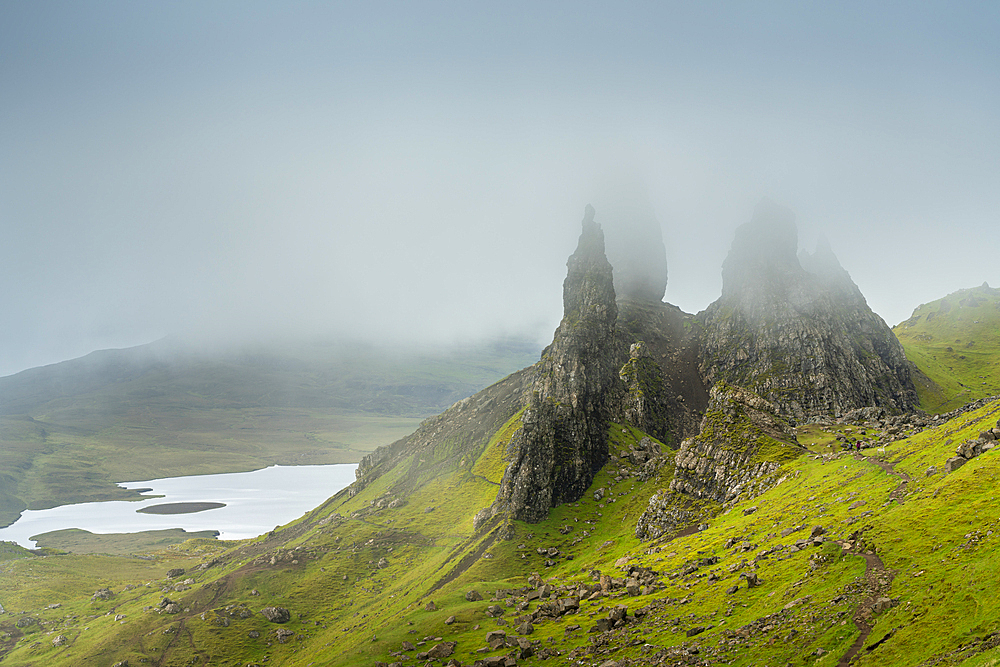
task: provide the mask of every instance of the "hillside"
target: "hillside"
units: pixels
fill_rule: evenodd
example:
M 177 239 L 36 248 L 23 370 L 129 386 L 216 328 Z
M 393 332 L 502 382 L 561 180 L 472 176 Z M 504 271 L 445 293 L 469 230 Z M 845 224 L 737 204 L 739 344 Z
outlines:
M 555 664 L 621 667 L 644 665 L 991 665 L 1000 660 L 1000 627 L 991 584 L 1000 573 L 995 553 L 1000 502 L 993 494 L 999 475 L 1000 401 L 991 397 L 936 416 L 914 409 L 916 392 L 896 340 L 828 250 L 799 259 L 793 220 L 764 206 L 734 239 L 721 301 L 696 316 L 659 301 L 659 281 L 645 280 L 637 292 L 617 295 L 602 229 L 588 206 L 563 287 L 563 319 L 539 360 L 423 421 L 415 431 L 362 457 L 355 482 L 306 515 L 257 538 L 233 543 L 200 538 L 162 548 L 147 544 L 126 557 L 100 554 L 91 536 L 88 556 L 10 548 L 0 553 L 0 665 L 26 665 L 433 665 L 488 667 Z M 778 240 L 786 253 L 756 253 L 768 240 Z
M 170 339 L 135 348 L 97 352 L 80 359 L 26 371 L 0 380 L 0 525 L 9 525 L 24 508 L 40 509 L 68 503 L 136 497 L 115 482 L 193 474 L 253 470 L 275 464 L 355 463 L 365 454 L 412 431 L 422 419 L 537 359 L 536 346 L 516 340 L 448 349 L 380 349 L 369 345 L 322 342 L 270 345 L 226 353 L 208 352 Z
M 979 287 L 961 290 L 916 308 L 910 318 L 892 329 L 904 348 L 908 359 L 930 380 L 916 383 L 922 408 L 932 413 L 948 411 L 974 400 L 1000 393 L 1000 289 L 991 288 L 985 283 Z
M 1000 574 L 994 552 L 1000 503 L 990 492 L 1000 474 L 994 449 L 946 476 L 940 473 L 956 442 L 972 438 L 999 421 L 1000 404 L 993 402 L 888 445 L 885 453 L 830 453 L 824 446 L 787 464 L 777 485 L 757 497 L 728 505 L 696 531 L 639 542 L 632 529 L 653 493 L 669 481 L 674 466 L 667 457 L 652 477 L 630 460 L 641 435 L 626 427 L 612 427 L 611 461 L 578 502 L 560 506 L 538 525 L 515 521 L 509 540 L 476 534 L 467 507 L 489 502 L 491 483 L 475 476 L 502 443 L 508 428 L 481 445 L 476 461 L 426 457 L 408 476 L 428 484 L 396 507 L 386 493 L 391 478 L 352 495 L 346 491 L 305 517 L 261 538 L 233 545 L 198 539 L 142 559 L 84 556 L 15 557 L 1 564 L 0 595 L 7 613 L 0 617 L 5 665 L 216 664 L 346 665 L 425 664 L 418 654 L 434 651 L 467 664 L 517 654 L 517 664 L 663 664 L 834 664 L 857 644 L 857 665 L 988 664 L 1000 657 L 991 582 Z M 829 425 L 822 433 L 852 438 L 884 429 L 864 424 Z M 259 611 L 272 605 L 289 609 L 290 621 L 270 623 Z

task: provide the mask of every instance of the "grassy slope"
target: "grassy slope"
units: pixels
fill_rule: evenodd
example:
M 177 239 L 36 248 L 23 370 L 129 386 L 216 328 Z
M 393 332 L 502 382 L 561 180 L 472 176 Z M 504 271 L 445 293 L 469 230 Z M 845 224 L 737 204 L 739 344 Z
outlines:
M 580 613 L 537 624 L 531 639 L 593 665 L 607 658 L 587 652 L 592 642 L 586 630 L 612 606 L 655 607 L 641 624 L 614 631 L 612 657 L 648 662 L 661 650 L 698 647 L 702 658 L 738 664 L 834 664 L 858 636 L 852 613 L 869 591 L 863 558 L 824 548 L 775 552 L 756 562 L 762 586 L 728 595 L 725 589 L 740 581 L 734 567 L 777 545 L 788 545 L 819 524 L 840 540 L 859 530 L 895 576 L 886 594 L 900 599 L 897 607 L 875 615 L 868 647 L 889 633 L 889 640 L 858 657 L 861 665 L 918 664 L 935 656 L 956 665 L 967 657 L 960 648 L 1000 628 L 990 583 L 1000 576 L 993 543 L 1000 538 L 1000 501 L 993 493 L 1000 471 L 1000 453 L 986 453 L 950 475 L 923 476 L 930 464 L 940 468 L 958 442 L 997 422 L 1000 403 L 994 403 L 890 446 L 884 457 L 913 478 L 904 505 L 886 501 L 899 481 L 868 460 L 850 455 L 802 457 L 786 465 L 785 480 L 769 491 L 712 519 L 706 530 L 670 541 L 640 544 L 633 535 L 634 524 L 653 492 L 668 483 L 673 471 L 669 464 L 649 483 L 614 476 L 629 465 L 619 458 L 599 474 L 593 485 L 609 491 L 599 504 L 589 492 L 579 503 L 558 507 L 541 525 L 514 524 L 514 538 L 485 544 L 472 532 L 471 515 L 488 502 L 497 487 L 469 473 L 495 459 L 504 437 L 479 444 L 481 456 L 452 464 L 451 472 L 426 483 L 401 508 L 367 511 L 398 476 L 434 466 L 433 453 L 399 467 L 352 498 L 345 494 L 274 534 L 237 544 L 216 566 L 192 573 L 192 566 L 218 556 L 224 545 L 202 540 L 158 552 L 153 561 L 74 556 L 14 559 L 1 563 L 0 600 L 14 615 L 23 610 L 46 621 L 46 626 L 16 630 L 11 614 L 0 617 L 0 629 L 13 649 L 1 664 L 22 665 L 107 664 L 125 658 L 167 665 L 261 662 L 267 655 L 272 665 L 344 664 L 371 665 L 374 660 L 392 661 L 403 640 L 432 645 L 437 637 L 459 642 L 455 657 L 467 664 L 480 657 L 486 632 L 499 626 L 484 613 L 494 589 L 524 586 L 531 571 L 555 582 L 590 582 L 590 569 L 622 577 L 616 562 L 641 563 L 661 573 L 662 587 L 648 595 L 582 602 Z M 195 582 L 191 590 L 168 594 L 191 611 L 174 617 L 143 609 L 159 601 L 167 567 L 187 567 Z M 298 634 L 286 644 L 275 641 L 275 627 L 259 615 L 238 619 L 241 604 L 256 612 L 267 604 L 281 604 L 294 612 L 286 627 Z M 721 562 L 685 576 L 679 573 L 684 563 L 714 554 Z M 611 430 L 615 452 L 642 434 L 618 427 Z M 535 548 L 552 546 L 569 555 L 547 568 Z M 103 584 L 118 594 L 111 602 L 90 602 L 88 594 Z M 465 602 L 464 593 L 474 587 L 488 598 L 481 602 Z M 54 647 L 49 631 L 71 638 L 66 646 Z M 713 627 L 691 639 L 685 632 L 694 625 Z M 738 630 L 769 614 L 779 614 L 743 633 Z M 781 530 L 799 526 L 805 528 L 782 539 Z M 751 504 L 760 509 L 746 516 L 742 510 Z M 62 602 L 58 610 L 43 609 L 50 602 Z M 438 610 L 424 610 L 432 599 Z
M 210 360 L 174 352 L 113 351 L 0 379 L 0 400 L 5 414 L 0 417 L 0 525 L 10 524 L 24 508 L 42 509 L 72 502 L 137 498 L 114 483 L 169 476 L 254 470 L 274 464 L 356 463 L 365 453 L 414 431 L 420 420 L 534 360 L 537 354 L 524 344 L 478 346 L 448 351 L 433 350 L 383 353 L 367 348 L 328 348 L 318 345 Z
M 1000 290 L 983 286 L 956 292 L 936 301 L 915 308 L 911 318 L 895 327 L 893 331 L 904 347 L 908 357 L 935 385 L 916 384 L 922 407 L 932 413 L 946 412 L 979 398 L 1000 394 Z

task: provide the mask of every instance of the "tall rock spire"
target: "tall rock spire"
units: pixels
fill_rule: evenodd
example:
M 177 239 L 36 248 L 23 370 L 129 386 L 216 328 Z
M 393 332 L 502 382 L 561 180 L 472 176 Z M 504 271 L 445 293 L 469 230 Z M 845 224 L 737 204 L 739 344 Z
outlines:
M 605 255 L 604 236 L 600 226 L 594 220 L 594 208 L 587 205 L 577 249 L 567 262 L 568 271 L 563 287 L 564 315 L 551 344 L 543 353 L 522 420 L 522 427 L 511 440 L 512 460 L 503 477 L 497 497 L 487 515 L 507 513 L 511 518 L 534 522 L 543 520 L 552 506 L 580 499 L 608 457 L 607 432 L 609 412 L 609 395 L 618 387 L 615 329 L 618 312 L 615 297 L 612 268 Z

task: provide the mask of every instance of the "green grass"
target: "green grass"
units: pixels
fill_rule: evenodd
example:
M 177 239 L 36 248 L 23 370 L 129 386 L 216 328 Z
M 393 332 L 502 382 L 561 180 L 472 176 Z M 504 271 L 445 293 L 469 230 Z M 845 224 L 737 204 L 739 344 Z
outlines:
M 932 413 L 946 412 L 979 398 L 1000 394 L 1000 290 L 984 286 L 959 291 L 915 309 L 911 318 L 893 328 L 908 357 L 934 384 L 916 382 L 922 408 Z
M 96 534 L 80 529 L 72 528 L 44 533 L 32 537 L 39 548 L 49 549 L 77 554 L 103 554 L 126 555 L 157 552 L 169 545 L 179 544 L 195 538 L 215 539 L 216 531 L 200 531 L 188 532 L 182 529 L 170 529 L 124 533 Z
M 530 658 L 518 664 L 600 663 L 610 658 L 651 665 L 680 647 L 698 648 L 700 659 L 736 665 L 834 664 L 858 636 L 852 613 L 871 591 L 862 556 L 842 554 L 831 544 L 797 550 L 787 548 L 821 524 L 829 541 L 860 537 L 894 575 L 891 587 L 880 591 L 900 604 L 874 616 L 868 647 L 891 632 L 890 639 L 858 657 L 858 665 L 941 664 L 990 665 L 996 651 L 972 655 L 970 645 L 1000 628 L 991 584 L 1000 576 L 994 541 L 1000 539 L 1000 453 L 986 453 L 948 476 L 923 474 L 933 464 L 939 471 L 958 443 L 1000 419 L 998 402 L 887 446 L 884 458 L 912 477 L 903 505 L 887 501 L 900 482 L 874 463 L 879 450 L 867 449 L 862 457 L 832 451 L 837 433 L 860 438 L 861 426 L 799 427 L 798 438 L 814 452 L 783 463 L 778 485 L 706 519 L 704 528 L 687 536 L 640 542 L 633 531 L 651 496 L 670 484 L 674 467 L 669 457 L 652 480 L 639 482 L 623 453 L 645 434 L 617 423 L 608 429 L 612 458 L 579 501 L 554 508 L 541 524 L 513 523 L 509 541 L 473 531 L 472 516 L 491 502 L 497 487 L 473 473 L 516 428 L 518 414 L 475 443 L 442 442 L 409 455 L 352 497 L 346 491 L 292 523 L 260 538 L 227 544 L 198 539 L 156 550 L 151 560 L 65 554 L 0 560 L 0 633 L 5 665 L 111 664 L 121 659 L 167 665 L 248 663 L 366 665 L 391 661 L 404 640 L 431 646 L 437 637 L 459 642 L 455 657 L 467 664 L 481 657 L 486 631 L 502 627 L 484 613 L 497 589 L 523 588 L 532 572 L 555 584 L 591 584 L 591 570 L 623 578 L 621 563 L 649 567 L 659 573 L 659 586 L 649 594 L 631 598 L 622 592 L 580 603 L 579 613 L 536 624 L 531 638 L 561 653 L 551 661 Z M 650 610 L 643 623 L 611 632 L 608 654 L 594 654 L 590 626 L 618 604 Z M 258 610 L 273 603 L 292 610 L 292 640 L 282 645 Z M 164 593 L 166 570 L 182 566 L 194 581 L 189 590 Z M 151 610 L 165 593 L 190 610 L 171 616 Z M 14 627 L 22 611 L 43 621 L 35 630 Z M 753 566 L 762 584 L 749 590 L 738 575 Z M 91 593 L 107 585 L 117 594 L 110 602 L 90 601 Z M 684 565 L 711 555 L 720 561 L 685 574 Z M 561 554 L 549 568 L 537 548 L 557 547 Z M 402 497 L 403 504 L 378 508 L 373 502 L 386 497 Z M 498 601 L 510 623 L 519 614 L 502 600 Z M 465 593 L 475 588 L 487 599 L 467 603 Z M 71 639 L 64 648 L 50 645 L 58 632 Z M 686 635 L 693 626 L 712 626 L 694 638 Z M 255 614 L 238 618 L 243 604 Z

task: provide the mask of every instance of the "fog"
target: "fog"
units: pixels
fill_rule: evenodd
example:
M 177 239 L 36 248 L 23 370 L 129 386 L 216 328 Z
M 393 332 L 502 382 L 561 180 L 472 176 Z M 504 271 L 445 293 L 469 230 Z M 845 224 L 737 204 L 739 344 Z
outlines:
M 860 2 L 818 7 L 801 3 L 502 3 L 79 3 L 2 3 L 0 16 L 0 376 L 111 347 L 135 345 L 177 333 L 236 341 L 275 335 L 335 334 L 375 341 L 455 342 L 505 334 L 549 339 L 561 314 L 561 285 L 587 203 L 609 216 L 628 209 L 650 212 L 661 225 L 669 275 L 665 299 L 692 313 L 702 309 L 721 294 L 721 268 L 735 229 L 765 196 L 796 212 L 801 244 L 811 252 L 822 235 L 876 311 L 893 326 L 919 304 L 986 281 L 1000 286 L 996 244 L 1000 206 L 999 8 L 986 3 L 900 5 L 879 9 Z M 645 202 L 622 202 L 621 192 L 641 192 Z

